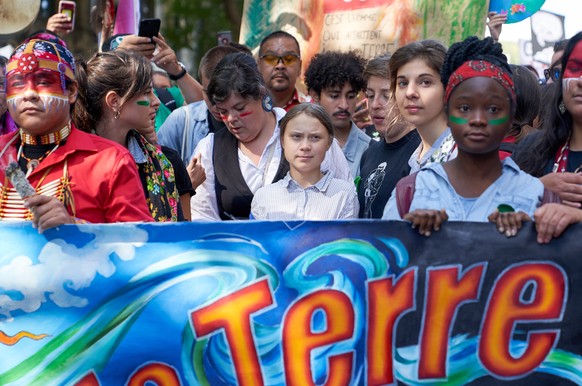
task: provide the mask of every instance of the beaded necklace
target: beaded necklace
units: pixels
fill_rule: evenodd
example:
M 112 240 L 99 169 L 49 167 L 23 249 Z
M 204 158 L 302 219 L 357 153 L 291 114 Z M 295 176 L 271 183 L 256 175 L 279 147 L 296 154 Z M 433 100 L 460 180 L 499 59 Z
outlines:
M 57 150 L 61 142 L 67 138 L 71 132 L 71 127 L 69 123 L 57 132 L 56 132 L 35 136 L 30 135 L 20 131 L 21 143 L 18 151 L 17 158 L 18 160 L 22 159 L 26 160 L 26 177 L 28 177 L 40 163 L 44 159 Z M 34 146 L 55 145 L 48 149 L 40 156 L 27 157 L 25 153 L 25 145 Z
M 23 159 L 27 161 L 27 171 L 26 176 L 28 177 L 41 161 L 53 153 L 68 136 L 71 132 L 70 124 L 52 135 L 32 136 L 20 132 L 21 143 L 18 152 L 17 160 Z M 13 187 L 9 186 L 7 177 L 5 177 L 4 183 L 0 185 L 0 221 L 12 221 L 31 220 L 33 216 L 29 209 L 24 207 L 24 202 L 20 197 Z M 35 190 L 37 194 L 55 197 L 60 201 L 74 213 L 74 203 L 69 181 L 67 161 L 64 164 L 62 177 L 48 183 L 44 181 L 52 168 L 49 167 L 36 185 Z M 34 146 L 50 145 L 54 145 L 39 157 L 26 157 L 23 150 L 25 145 Z M 11 144 L 13 144 L 19 136 L 16 132 L 14 137 L 8 142 L 0 152 L 0 159 Z M 35 142 L 31 143 L 31 137 Z M 49 143 L 41 143 L 43 141 Z
M 57 144 L 68 137 L 71 132 L 71 127 L 68 122 L 63 128 L 56 132 L 35 136 L 21 132 L 20 134 L 22 143 L 29 145 L 40 145 Z

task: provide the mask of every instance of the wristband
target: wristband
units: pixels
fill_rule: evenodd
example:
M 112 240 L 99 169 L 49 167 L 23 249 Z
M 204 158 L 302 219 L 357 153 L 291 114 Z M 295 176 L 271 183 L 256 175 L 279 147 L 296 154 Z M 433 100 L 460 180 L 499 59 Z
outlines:
M 187 71 L 184 65 L 180 62 L 178 62 L 178 63 L 182 69 L 178 74 L 174 75 L 168 73 L 168 76 L 171 80 L 176 81 L 184 77 L 187 73 Z

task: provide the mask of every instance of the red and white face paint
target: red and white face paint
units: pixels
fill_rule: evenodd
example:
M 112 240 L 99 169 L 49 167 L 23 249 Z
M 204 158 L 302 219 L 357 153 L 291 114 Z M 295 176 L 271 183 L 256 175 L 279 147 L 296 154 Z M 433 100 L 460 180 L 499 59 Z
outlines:
M 579 41 L 574 47 L 567 61 L 566 66 L 563 70 L 564 75 L 563 77 L 564 79 L 569 78 L 579 78 L 582 74 L 582 41 Z
M 566 108 L 574 118 L 574 120 L 578 120 L 582 121 L 582 41 L 577 43 L 571 53 L 563 70 L 562 91 L 563 102 Z
M 33 100 L 40 102 L 34 103 L 35 107 L 47 112 L 52 112 L 64 109 L 69 109 L 70 104 L 66 90 L 62 89 L 60 74 L 52 71 L 38 70 L 37 71 L 28 73 L 14 72 L 7 78 L 7 102 L 12 109 L 19 110 L 22 103 Z

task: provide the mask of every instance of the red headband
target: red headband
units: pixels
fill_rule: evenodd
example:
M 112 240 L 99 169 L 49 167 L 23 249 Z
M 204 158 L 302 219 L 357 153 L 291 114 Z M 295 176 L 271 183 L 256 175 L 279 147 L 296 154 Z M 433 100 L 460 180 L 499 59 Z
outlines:
M 474 60 L 465 62 L 453 72 L 449 78 L 445 92 L 445 102 L 448 101 L 452 92 L 458 85 L 464 81 L 474 77 L 489 77 L 497 81 L 506 89 L 515 105 L 516 98 L 516 94 L 513 81 L 510 75 L 499 67 L 489 62 L 481 60 Z

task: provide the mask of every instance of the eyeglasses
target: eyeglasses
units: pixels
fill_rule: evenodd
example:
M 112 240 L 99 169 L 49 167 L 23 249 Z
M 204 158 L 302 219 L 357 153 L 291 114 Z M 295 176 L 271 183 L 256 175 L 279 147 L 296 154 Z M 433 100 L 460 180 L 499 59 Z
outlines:
M 267 54 L 269 55 L 262 55 L 261 54 L 260 59 L 264 61 L 269 65 L 273 66 L 277 65 L 281 60 L 285 66 L 289 66 L 295 63 L 300 59 L 299 55 L 294 54 L 290 54 L 282 56 L 273 55 Z
M 544 69 L 544 76 L 547 82 L 550 78 L 554 81 L 557 81 L 560 75 L 561 71 L 561 69 L 560 68 L 552 67 L 548 69 Z

